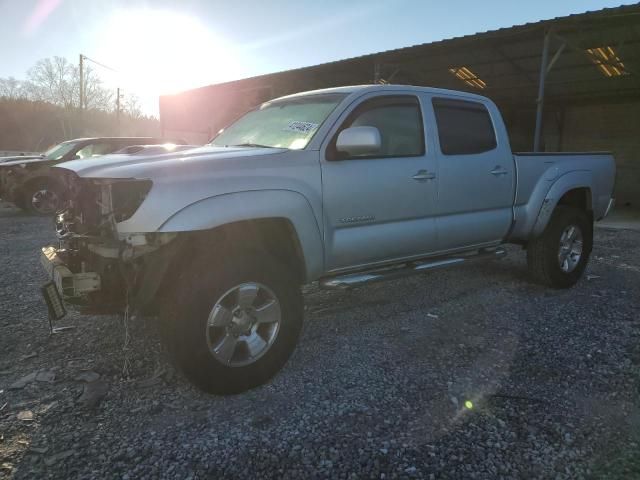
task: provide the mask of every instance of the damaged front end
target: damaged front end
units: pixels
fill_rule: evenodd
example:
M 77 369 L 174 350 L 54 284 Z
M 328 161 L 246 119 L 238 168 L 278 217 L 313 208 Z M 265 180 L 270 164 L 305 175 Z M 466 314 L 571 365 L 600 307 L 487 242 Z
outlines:
M 42 248 L 41 262 L 65 302 L 77 306 L 85 313 L 111 313 L 122 312 L 126 306 L 149 310 L 179 242 L 176 233 L 118 233 L 118 224 L 130 218 L 144 201 L 153 184 L 148 180 L 126 179 L 102 179 L 80 178 L 73 172 L 58 168 L 58 178 L 64 186 L 64 207 L 55 217 L 58 245 Z

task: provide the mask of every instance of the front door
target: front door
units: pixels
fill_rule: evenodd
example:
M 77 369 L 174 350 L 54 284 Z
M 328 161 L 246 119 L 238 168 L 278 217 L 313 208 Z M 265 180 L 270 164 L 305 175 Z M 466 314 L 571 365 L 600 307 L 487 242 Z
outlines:
M 420 99 L 414 95 L 398 93 L 391 95 L 370 95 L 345 112 L 325 144 L 321 163 L 322 173 L 324 216 L 325 259 L 329 272 L 367 266 L 389 261 L 422 256 L 435 250 L 437 240 L 434 217 L 437 187 L 437 160 L 428 147 Z M 334 150 L 336 138 L 342 129 L 355 126 L 374 126 L 380 131 L 382 143 L 380 152 L 375 155 L 348 157 Z

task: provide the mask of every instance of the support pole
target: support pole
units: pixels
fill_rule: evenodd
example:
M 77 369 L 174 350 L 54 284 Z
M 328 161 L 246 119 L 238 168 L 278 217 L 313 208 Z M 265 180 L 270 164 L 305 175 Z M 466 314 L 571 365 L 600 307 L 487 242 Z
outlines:
M 542 58 L 539 79 L 539 87 L 537 101 L 536 122 L 535 126 L 533 151 L 537 153 L 540 149 L 542 130 L 543 108 L 544 104 L 545 82 L 547 71 L 550 35 L 550 32 L 545 32 L 545 35 L 543 45 Z

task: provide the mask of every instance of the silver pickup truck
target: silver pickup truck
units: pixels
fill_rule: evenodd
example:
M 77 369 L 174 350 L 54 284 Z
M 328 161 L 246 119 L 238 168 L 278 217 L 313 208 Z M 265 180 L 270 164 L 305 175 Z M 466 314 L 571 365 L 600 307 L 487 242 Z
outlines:
M 65 313 L 59 298 L 91 313 L 137 312 L 159 316 L 171 352 L 188 378 L 205 391 L 220 393 L 239 392 L 266 382 L 285 364 L 295 347 L 304 316 L 300 285 L 316 281 L 324 288 L 347 288 L 506 253 L 501 244 L 512 243 L 524 246 L 532 278 L 554 288 L 569 288 L 581 278 L 592 248 L 593 222 L 602 219 L 611 208 L 615 171 L 614 159 L 607 153 L 512 154 L 500 112 L 489 99 L 473 94 L 429 88 L 373 85 L 327 89 L 288 96 L 262 104 L 223 130 L 206 146 L 170 154 L 117 158 L 108 156 L 62 163 L 55 169 L 66 188 L 65 208 L 56 217 L 59 246 L 43 248 L 42 263 L 52 279 L 45 295 L 54 317 Z

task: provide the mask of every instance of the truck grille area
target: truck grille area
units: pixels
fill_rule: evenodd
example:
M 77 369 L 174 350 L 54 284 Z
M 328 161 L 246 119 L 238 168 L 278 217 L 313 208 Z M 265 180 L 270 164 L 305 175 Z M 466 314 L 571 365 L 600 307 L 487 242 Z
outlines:
M 114 238 L 113 226 L 106 221 L 102 201 L 104 196 L 101 186 L 94 183 L 87 179 L 81 179 L 72 172 L 67 172 L 58 168 L 57 177 L 63 186 L 62 208 L 55 217 L 56 229 L 59 239 L 69 238 L 72 234 L 110 238 Z
M 118 233 L 117 224 L 130 218 L 142 204 L 152 186 L 150 180 L 123 179 L 80 178 L 73 172 L 59 167 L 56 178 L 63 186 L 63 207 L 54 218 L 59 245 L 55 252 L 56 256 L 69 271 L 67 277 L 82 280 L 98 275 L 99 287 L 94 290 L 83 290 L 84 283 L 74 290 L 82 293 L 81 298 L 66 300 L 82 306 L 84 311 L 95 313 L 113 313 L 121 311 L 135 299 L 144 298 L 148 302 L 152 295 L 141 287 L 150 264 L 165 264 L 163 247 L 174 239 L 175 234 L 142 233 L 134 235 L 136 241 L 132 240 L 130 235 L 121 237 Z M 151 277 L 157 274 L 157 269 L 151 269 Z
M 56 228 L 60 237 L 72 233 L 89 236 L 117 239 L 116 223 L 129 219 L 137 210 L 145 199 L 152 185 L 152 181 L 146 180 L 122 179 L 86 179 L 77 177 L 74 173 L 59 169 L 58 179 L 64 185 L 63 208 L 56 217 Z
M 57 179 L 63 186 L 62 209 L 55 215 L 55 226 L 59 244 L 56 250 L 57 257 L 71 273 L 79 275 L 91 272 L 98 274 L 101 280 L 101 288 L 80 298 L 66 300 L 94 311 L 117 311 L 124 303 L 124 283 L 121 269 L 119 268 L 117 254 L 120 248 L 110 196 L 111 192 L 110 185 L 97 183 L 90 179 L 79 178 L 75 173 L 61 169 L 56 169 Z M 114 258 L 104 257 L 91 250 L 97 247 L 117 252 Z

